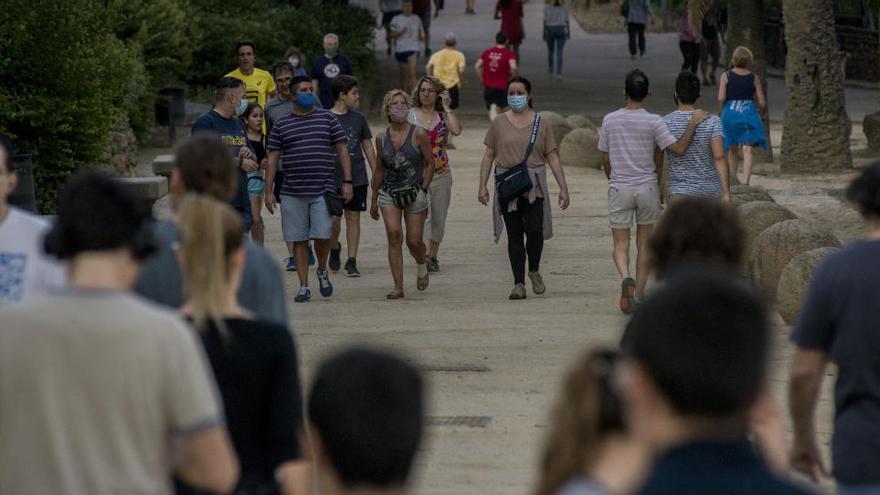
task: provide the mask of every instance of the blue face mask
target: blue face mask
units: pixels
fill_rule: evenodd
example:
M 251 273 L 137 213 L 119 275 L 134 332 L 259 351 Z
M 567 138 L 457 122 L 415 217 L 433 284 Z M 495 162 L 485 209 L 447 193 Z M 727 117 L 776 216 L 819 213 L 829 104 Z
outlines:
M 235 112 L 236 116 L 240 116 L 244 114 L 246 112 L 249 103 L 247 99 L 241 99 L 238 107 L 236 107 Z
M 298 92 L 297 95 L 296 102 L 299 107 L 308 110 L 314 107 L 317 101 L 317 98 L 315 94 L 310 92 Z
M 523 111 L 527 108 L 528 102 L 528 97 L 524 95 L 508 95 L 507 99 L 508 105 L 513 111 L 518 113 Z

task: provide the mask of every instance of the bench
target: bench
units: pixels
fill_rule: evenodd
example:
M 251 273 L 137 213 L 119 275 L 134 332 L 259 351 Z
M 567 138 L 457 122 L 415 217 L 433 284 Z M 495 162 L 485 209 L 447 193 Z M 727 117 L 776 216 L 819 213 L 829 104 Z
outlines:
M 174 162 L 174 155 L 168 154 L 163 155 L 159 155 L 154 158 L 152 164 L 152 171 L 157 176 L 161 176 L 166 178 L 170 177 Z
M 156 201 L 168 194 L 168 178 L 160 176 L 154 176 L 150 177 L 121 177 L 116 179 L 139 197 L 148 202 L 151 210 Z

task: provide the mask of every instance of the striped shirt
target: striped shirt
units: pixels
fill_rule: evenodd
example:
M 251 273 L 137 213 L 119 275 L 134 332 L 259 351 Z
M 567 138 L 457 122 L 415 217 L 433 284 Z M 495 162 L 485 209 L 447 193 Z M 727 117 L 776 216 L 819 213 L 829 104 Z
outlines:
M 272 151 L 281 151 L 281 169 L 284 176 L 280 195 L 311 197 L 336 191 L 336 157 L 335 144 L 346 142 L 346 136 L 337 118 L 329 110 L 317 109 L 310 114 L 301 116 L 291 113 L 275 122 L 269 137 L 267 150 Z
M 666 155 L 669 166 L 668 173 L 669 177 L 668 184 L 669 194 L 677 194 L 693 196 L 704 196 L 717 197 L 721 195 L 721 184 L 717 171 L 711 144 L 714 139 L 723 139 L 723 128 L 720 118 L 711 114 L 706 120 L 697 126 L 692 140 L 685 154 L 681 156 L 674 154 L 667 150 Z M 692 112 L 675 111 L 663 117 L 663 121 L 673 136 L 679 138 L 684 134 L 690 122 Z
M 665 149 L 677 141 L 669 131 L 659 115 L 649 113 L 643 109 L 631 110 L 623 108 L 605 116 L 599 134 L 598 150 L 608 153 L 611 167 L 609 186 L 619 190 L 634 191 L 642 190 L 649 185 L 657 183 L 656 168 L 654 161 L 655 148 Z

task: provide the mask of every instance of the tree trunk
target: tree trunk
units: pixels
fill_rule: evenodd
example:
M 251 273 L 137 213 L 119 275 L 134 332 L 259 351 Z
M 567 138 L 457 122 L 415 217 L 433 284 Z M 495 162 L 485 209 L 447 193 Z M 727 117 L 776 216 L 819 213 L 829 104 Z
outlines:
M 764 93 L 767 97 L 767 106 L 761 113 L 768 150 L 765 152 L 759 148 L 754 148 L 753 154 L 755 161 L 772 162 L 773 156 L 770 135 L 769 108 L 770 102 L 767 89 L 766 62 L 764 39 L 764 27 L 766 12 L 763 0 L 729 0 L 727 9 L 728 15 L 728 25 L 726 31 L 726 60 L 728 68 L 732 60 L 732 53 L 737 46 L 746 46 L 752 51 L 754 58 L 752 69 L 761 81 Z
M 835 30 L 835 21 L 832 3 L 825 0 L 783 0 L 783 11 L 786 44 L 788 49 L 786 61 L 786 81 L 787 97 L 782 144 L 782 170 L 821 170 L 852 167 L 852 160 L 849 139 L 849 121 L 845 106 L 843 58 L 838 48 Z

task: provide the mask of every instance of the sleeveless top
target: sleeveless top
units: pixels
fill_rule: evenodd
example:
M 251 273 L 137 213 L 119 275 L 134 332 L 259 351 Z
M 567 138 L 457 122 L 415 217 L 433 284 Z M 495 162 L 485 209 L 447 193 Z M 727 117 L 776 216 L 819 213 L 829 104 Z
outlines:
M 408 117 L 408 121 L 412 124 L 422 128 L 427 132 L 432 151 L 435 169 L 435 175 L 441 175 L 449 172 L 449 160 L 447 152 L 448 130 L 445 117 L 443 112 L 438 112 L 438 118 L 436 124 L 432 127 L 427 127 L 421 124 L 418 119 L 418 114 L 415 108 L 411 108 Z
M 728 79 L 726 90 L 726 100 L 752 100 L 755 93 L 755 74 L 751 73 L 744 76 L 736 74 L 733 70 L 727 71 Z
M 409 131 L 400 149 L 395 149 L 390 132 L 390 126 L 383 135 L 381 156 L 385 172 L 382 187 L 387 190 L 405 187 L 420 185 L 423 179 L 424 167 L 421 150 L 416 146 L 414 141 L 416 126 L 410 125 Z

